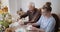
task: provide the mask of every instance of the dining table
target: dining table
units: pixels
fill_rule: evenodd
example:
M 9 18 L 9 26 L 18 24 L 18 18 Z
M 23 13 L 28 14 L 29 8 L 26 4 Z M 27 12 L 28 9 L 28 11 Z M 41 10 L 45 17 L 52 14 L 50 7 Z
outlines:
M 28 29 L 29 24 L 28 26 L 26 25 L 21 25 L 23 26 L 11 27 L 8 28 L 4 31 L 16 32 L 38 32 L 40 31 L 32 30 Z
M 33 30 L 29 27 L 34 27 L 30 24 L 26 25 L 23 23 L 27 21 L 24 21 L 24 19 L 20 19 L 19 21 L 14 22 L 9 25 L 9 28 L 8 28 L 4 31 L 8 32 L 6 31 L 10 32 L 8 31 L 13 32 L 38 32 L 40 31 L 34 30 Z

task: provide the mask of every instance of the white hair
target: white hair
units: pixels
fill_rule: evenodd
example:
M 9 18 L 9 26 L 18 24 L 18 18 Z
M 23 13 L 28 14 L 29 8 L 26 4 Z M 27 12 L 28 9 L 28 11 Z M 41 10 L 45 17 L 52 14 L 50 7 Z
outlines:
M 35 7 L 35 4 L 32 2 L 31 2 L 28 4 L 32 6 Z

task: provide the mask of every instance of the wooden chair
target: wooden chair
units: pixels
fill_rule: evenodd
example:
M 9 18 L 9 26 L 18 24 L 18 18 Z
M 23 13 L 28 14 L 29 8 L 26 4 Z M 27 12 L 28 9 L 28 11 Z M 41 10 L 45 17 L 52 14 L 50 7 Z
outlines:
M 56 20 L 55 31 L 53 32 L 57 32 L 59 27 L 59 22 L 60 22 L 59 18 L 56 14 L 52 13 L 52 15 L 55 19 Z

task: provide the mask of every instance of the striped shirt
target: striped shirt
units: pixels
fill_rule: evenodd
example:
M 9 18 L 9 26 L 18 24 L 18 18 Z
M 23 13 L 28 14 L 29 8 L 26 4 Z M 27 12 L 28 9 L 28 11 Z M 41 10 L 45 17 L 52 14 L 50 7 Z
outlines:
M 40 29 L 46 30 L 44 31 L 46 32 L 53 32 L 54 30 L 55 24 L 55 20 L 52 16 L 48 18 L 47 18 L 42 15 L 41 17 L 36 24 L 39 25 L 40 25 Z

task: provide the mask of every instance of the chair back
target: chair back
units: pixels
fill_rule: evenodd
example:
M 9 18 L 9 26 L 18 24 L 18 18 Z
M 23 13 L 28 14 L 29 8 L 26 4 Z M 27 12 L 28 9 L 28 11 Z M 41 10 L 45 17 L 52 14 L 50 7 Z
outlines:
M 59 22 L 60 22 L 59 18 L 56 14 L 52 14 L 52 15 L 55 19 L 56 20 L 55 31 L 53 32 L 57 32 L 59 27 Z

